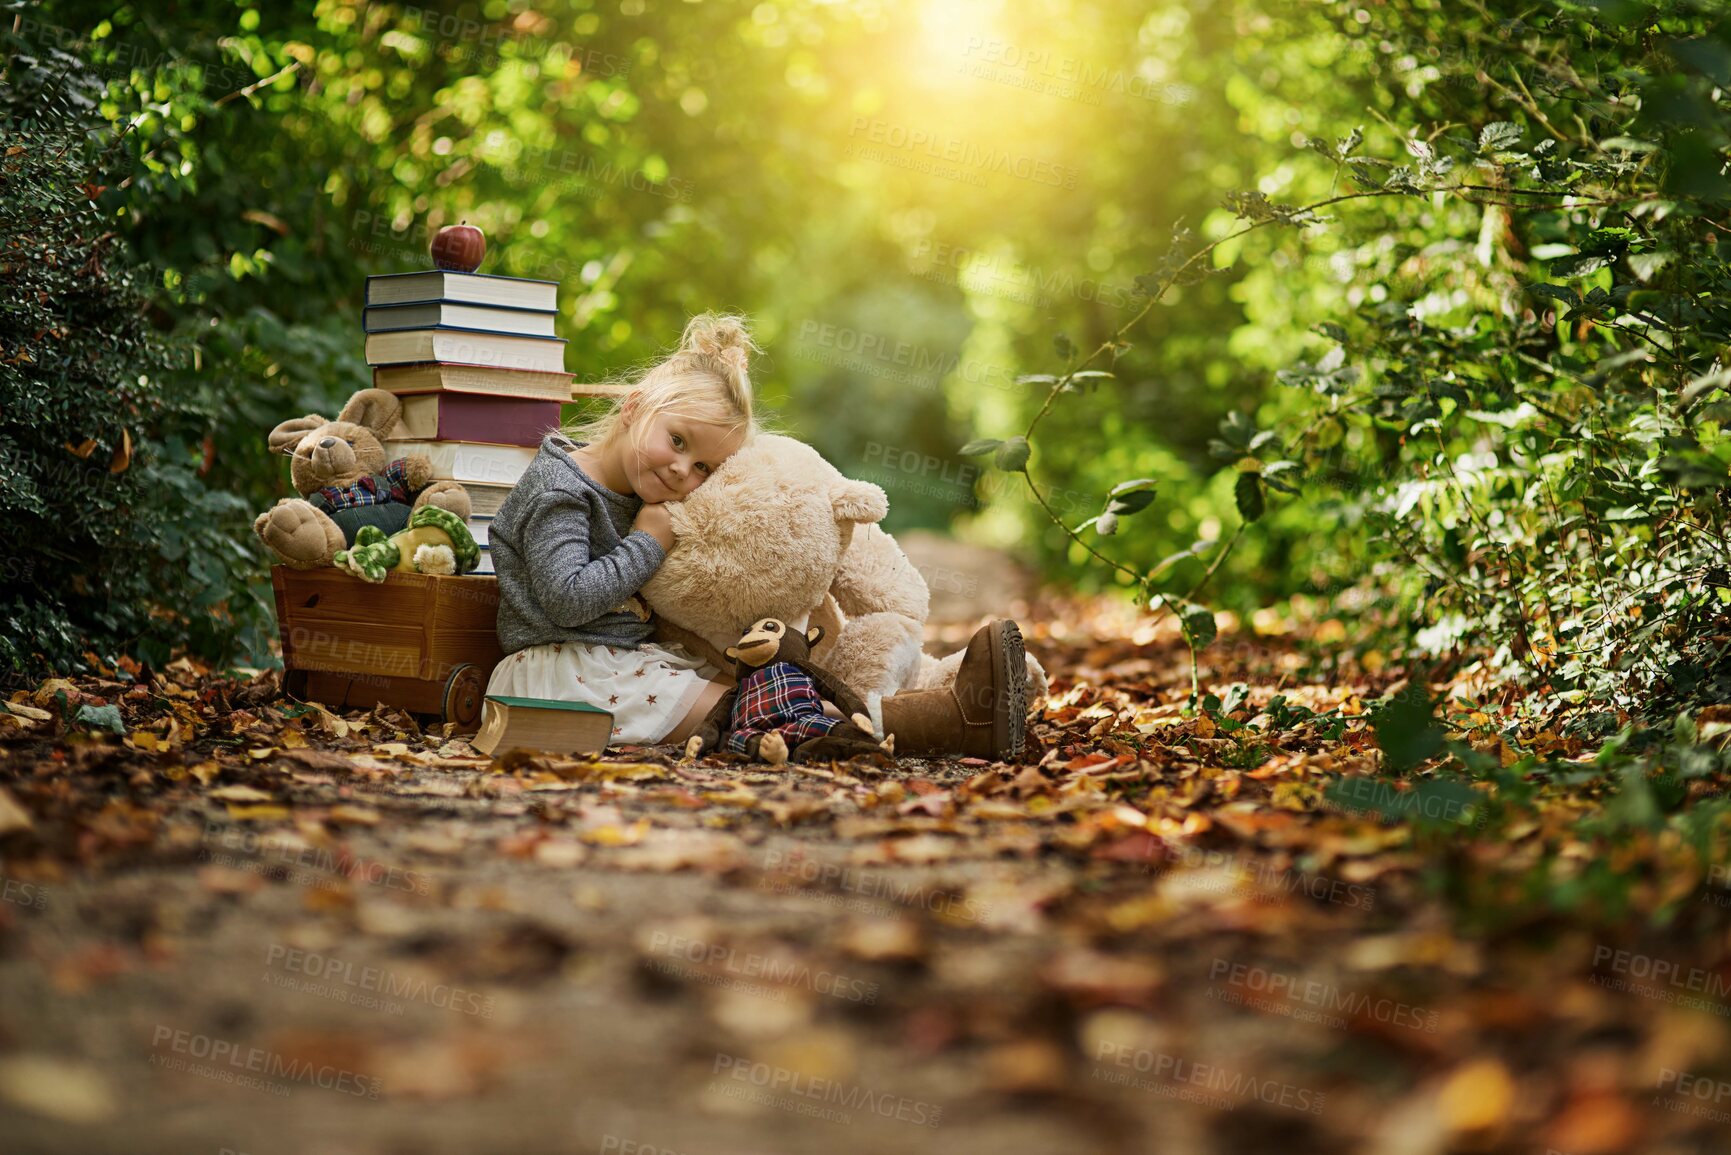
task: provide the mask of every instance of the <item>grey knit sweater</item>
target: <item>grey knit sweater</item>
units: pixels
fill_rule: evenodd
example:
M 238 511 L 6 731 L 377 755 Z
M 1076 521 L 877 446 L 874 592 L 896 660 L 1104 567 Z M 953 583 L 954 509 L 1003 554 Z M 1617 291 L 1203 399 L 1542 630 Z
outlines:
M 637 497 L 612 492 L 588 476 L 566 450 L 574 444 L 556 433 L 546 436 L 535 458 L 497 512 L 489 530 L 489 543 L 501 595 L 496 628 L 506 653 L 549 642 L 578 642 L 635 648 L 650 636 L 651 626 L 619 606 L 642 587 L 667 556 L 663 548 L 650 533 L 629 529 L 643 502 Z

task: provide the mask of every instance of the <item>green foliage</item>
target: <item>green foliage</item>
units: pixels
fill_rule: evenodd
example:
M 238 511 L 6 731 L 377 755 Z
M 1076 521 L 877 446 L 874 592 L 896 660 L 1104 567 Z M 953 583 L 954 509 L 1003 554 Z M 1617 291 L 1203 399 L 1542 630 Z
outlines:
M 488 271 L 558 279 L 569 368 L 594 381 L 657 353 L 698 308 L 749 310 L 770 353 L 757 374 L 765 412 L 852 473 L 886 485 L 895 529 L 978 511 L 973 531 L 1024 547 L 1051 572 L 1174 613 L 1197 648 L 1213 641 L 1212 603 L 1244 612 L 1294 593 L 1346 607 L 1356 629 L 1331 657 L 1366 649 L 1430 660 L 1482 649 L 1568 716 L 1571 733 L 1614 734 L 1626 714 L 1727 699 L 1727 337 L 1726 26 L 1709 5 L 1322 4 L 1276 0 L 1210 5 L 1103 0 L 1080 22 L 1070 0 L 1036 0 L 983 13 L 908 3 L 630 6 L 457 4 L 449 21 L 421 6 L 317 0 L 258 7 L 197 0 L 172 9 L 56 0 L 18 10 L 5 79 L 14 108 L 58 103 L 98 125 L 103 168 L 80 170 L 104 225 L 153 268 L 146 313 L 186 354 L 146 371 L 185 419 L 138 453 L 192 466 L 160 491 L 195 505 L 213 489 L 256 511 L 287 491 L 261 434 L 283 416 L 330 409 L 366 379 L 358 328 L 364 275 L 420 267 L 433 229 L 464 218 L 488 231 Z M 1166 80 L 1137 94 L 1085 82 L 1067 96 L 1023 90 L 1028 72 L 979 57 L 981 45 L 1041 45 L 1081 73 Z M 928 159 L 1004 151 L 1059 178 L 931 169 Z M 186 548 L 205 568 L 242 564 L 242 532 L 222 555 Z M 893 143 L 923 132 L 925 154 Z
M 0 571 L 0 681 L 114 665 L 122 654 L 161 664 L 182 644 L 217 654 L 230 648 L 240 634 L 269 625 L 245 600 L 245 504 L 201 481 L 202 444 L 212 414 L 169 380 L 175 353 L 145 319 L 150 276 L 92 201 L 103 158 L 88 146 L 87 84 L 65 75 L 59 93 L 44 88 L 30 61 L 11 61 L 13 85 L 0 87 L 0 379 L 0 514 L 6 522 L 8 549 Z M 97 712 L 82 721 L 112 728 L 119 715 Z
M 1281 175 L 1230 194 L 1204 228 L 1211 241 L 1136 281 L 1149 301 L 1079 359 L 1061 353 L 1074 370 L 1108 357 L 1119 376 L 1138 371 L 1140 326 L 1199 262 L 1229 268 L 1246 310 L 1234 343 L 1270 369 L 1276 383 L 1249 412 L 1230 409 L 1208 449 L 1230 477 L 1230 508 L 1241 525 L 1218 555 L 1241 541 L 1236 565 L 1217 582 L 1240 607 L 1281 591 L 1266 561 L 1287 558 L 1309 587 L 1329 598 L 1370 579 L 1408 599 L 1412 631 L 1395 643 L 1416 658 L 1478 648 L 1560 708 L 1601 702 L 1651 717 L 1731 696 L 1731 536 L 1730 384 L 1731 237 L 1720 224 L 1731 189 L 1721 174 L 1731 136 L 1731 97 L 1714 75 L 1731 56 L 1731 25 L 1690 4 L 1630 5 L 1615 16 L 1538 11 L 1503 21 L 1473 5 L 1457 11 L 1401 3 L 1378 6 L 1367 26 L 1326 5 L 1270 5 L 1239 51 L 1249 74 L 1278 78 L 1272 87 L 1240 83 L 1231 97 L 1252 121 L 1274 107 L 1301 109 L 1309 139 L 1271 138 L 1262 163 Z M 1120 552 L 1096 555 L 1144 593 L 1164 588 L 1137 559 L 1139 537 L 1118 532 Z M 1059 376 L 1029 423 L 1030 435 L 1068 402 Z M 1323 77 L 1296 64 L 1314 53 L 1346 62 Z M 1359 527 L 1316 542 L 1318 520 Z M 1056 431 L 1041 460 L 1062 478 Z M 1315 335 L 1304 349 L 1290 335 L 1307 328 Z M 1355 125 L 1367 105 L 1379 123 Z

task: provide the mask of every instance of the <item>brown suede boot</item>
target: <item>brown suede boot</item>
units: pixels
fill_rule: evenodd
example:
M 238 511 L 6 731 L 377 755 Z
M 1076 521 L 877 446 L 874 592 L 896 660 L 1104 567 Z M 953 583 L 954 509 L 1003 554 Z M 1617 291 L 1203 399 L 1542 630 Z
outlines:
M 906 691 L 881 699 L 884 732 L 895 736 L 895 754 L 916 756 L 953 755 L 1000 759 L 1018 756 L 1023 748 L 1026 710 L 1026 666 L 1021 635 L 1016 622 L 1000 619 L 980 628 L 970 640 L 952 686 Z

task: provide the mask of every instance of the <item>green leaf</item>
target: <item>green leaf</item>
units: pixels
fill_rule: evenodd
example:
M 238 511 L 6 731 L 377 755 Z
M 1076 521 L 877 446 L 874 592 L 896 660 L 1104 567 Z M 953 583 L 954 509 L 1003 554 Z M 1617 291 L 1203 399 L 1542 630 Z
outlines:
M 1107 512 L 1117 515 L 1129 515 L 1140 511 L 1152 503 L 1156 494 L 1157 482 L 1152 479 L 1140 479 L 1119 483 L 1108 494 Z
M 1186 603 L 1179 616 L 1181 626 L 1192 647 L 1197 650 L 1202 650 L 1212 643 L 1218 635 L 1213 612 L 1206 607 Z
M 996 450 L 994 460 L 998 468 L 1007 472 L 1020 472 L 1025 470 L 1030 456 L 1030 447 L 1025 437 L 1017 436 L 1004 441 Z
M 1526 286 L 1528 292 L 1534 296 L 1544 300 L 1560 301 L 1568 305 L 1571 310 L 1579 307 L 1581 303 L 1580 295 L 1572 289 L 1562 286 L 1545 283 L 1537 283 Z
M 1506 121 L 1497 121 L 1486 125 L 1479 133 L 1477 144 L 1478 151 L 1481 155 L 1505 151 L 1519 142 L 1523 134 L 1519 125 Z
M 1076 347 L 1067 334 L 1059 333 L 1053 337 L 1053 346 L 1055 351 L 1060 359 L 1067 361 L 1076 353 Z
M 967 456 L 991 452 L 1003 444 L 1001 439 L 976 439 L 967 443 L 958 451 L 960 455 Z
M 1425 780 L 1407 789 L 1388 779 L 1374 776 L 1356 776 L 1337 779 L 1324 790 L 1324 800 L 1340 810 L 1373 814 L 1390 821 L 1411 820 L 1421 825 L 1466 824 L 1484 800 L 1484 795 L 1467 783 L 1455 780 Z
M 118 706 L 110 704 L 98 707 L 81 704 L 74 718 L 74 723 L 94 729 L 104 729 L 116 734 L 125 734 L 125 727 Z
M 1403 774 L 1441 751 L 1444 743 L 1444 731 L 1434 718 L 1434 706 L 1427 691 L 1422 686 L 1412 685 L 1383 704 L 1372 716 L 1372 725 L 1387 768 L 1391 773 Z
M 1235 487 L 1235 502 L 1240 516 L 1246 523 L 1252 523 L 1260 519 L 1265 511 L 1265 499 L 1262 487 L 1261 474 L 1253 472 L 1244 472 L 1239 474 Z

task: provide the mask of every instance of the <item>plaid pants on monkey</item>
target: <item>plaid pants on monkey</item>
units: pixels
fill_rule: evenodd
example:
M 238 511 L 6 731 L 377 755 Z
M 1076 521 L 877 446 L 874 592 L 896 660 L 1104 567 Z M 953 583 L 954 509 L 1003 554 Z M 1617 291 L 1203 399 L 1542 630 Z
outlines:
M 734 728 L 727 738 L 727 750 L 744 754 L 746 743 L 753 736 L 780 732 L 790 751 L 807 740 L 827 734 L 841 722 L 823 713 L 822 701 L 810 676 L 789 662 L 773 662 L 761 668 L 748 672 L 740 679 L 733 717 Z

